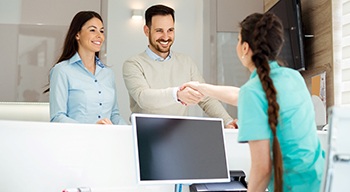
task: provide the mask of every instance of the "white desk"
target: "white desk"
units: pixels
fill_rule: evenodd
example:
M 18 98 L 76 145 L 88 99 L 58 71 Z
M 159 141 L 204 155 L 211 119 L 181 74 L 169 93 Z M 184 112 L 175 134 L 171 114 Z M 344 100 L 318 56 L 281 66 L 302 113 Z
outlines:
M 0 191 L 22 192 L 24 191 L 47 192 L 61 192 L 64 188 L 85 187 L 90 187 L 95 192 L 174 192 L 174 185 L 152 186 L 138 186 L 136 182 L 136 174 L 132 132 L 131 126 L 112 126 L 77 124 L 65 124 L 40 122 L 10 121 L 0 121 Z M 249 175 L 250 159 L 248 144 L 238 144 L 236 140 L 237 136 L 237 130 L 225 130 L 225 137 L 227 144 L 227 150 L 230 169 L 244 170 Z M 184 186 L 184 192 L 189 192 L 188 186 Z M 321 134 L 322 138 L 326 138 L 326 134 Z

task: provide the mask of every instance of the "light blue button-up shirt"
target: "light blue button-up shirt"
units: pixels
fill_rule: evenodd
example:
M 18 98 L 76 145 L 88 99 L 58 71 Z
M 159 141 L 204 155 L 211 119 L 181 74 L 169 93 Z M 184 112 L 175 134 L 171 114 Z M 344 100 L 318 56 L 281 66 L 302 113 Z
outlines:
M 160 62 L 169 60 L 171 59 L 172 53 L 173 52 L 169 51 L 169 55 L 165 58 L 160 57 L 160 56 L 155 53 L 148 47 L 147 46 L 146 52 L 149 57 L 153 60 L 156 61 L 160 61 Z
M 115 124 L 126 124 L 122 117 L 120 116 L 117 101 L 117 97 L 114 72 L 109 68 L 107 68 L 96 56 L 96 70 L 94 75 L 86 69 L 78 53 L 76 53 L 73 57 L 57 64 L 50 70 L 50 114 L 51 122 L 82 123 L 91 123 L 93 124 L 104 118 L 108 118 Z

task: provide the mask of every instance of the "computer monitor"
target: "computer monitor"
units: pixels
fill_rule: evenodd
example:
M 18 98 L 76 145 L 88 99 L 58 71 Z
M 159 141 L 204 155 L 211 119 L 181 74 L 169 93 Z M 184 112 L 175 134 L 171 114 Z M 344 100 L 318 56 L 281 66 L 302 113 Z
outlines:
M 143 114 L 132 114 L 131 119 L 133 129 L 136 157 L 137 178 L 139 184 L 179 184 L 230 182 L 227 157 L 226 154 L 223 126 L 223 120 L 218 118 L 192 117 Z

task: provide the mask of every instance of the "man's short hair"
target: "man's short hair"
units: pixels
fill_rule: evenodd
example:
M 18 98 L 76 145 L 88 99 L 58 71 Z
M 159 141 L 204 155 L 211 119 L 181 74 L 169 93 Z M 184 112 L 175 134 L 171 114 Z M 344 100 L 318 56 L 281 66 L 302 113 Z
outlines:
M 175 21 L 174 14 L 175 10 L 169 7 L 164 5 L 158 4 L 159 5 L 154 5 L 148 8 L 145 13 L 145 21 L 147 26 L 150 27 L 151 27 L 152 23 L 152 17 L 157 15 L 161 15 L 165 16 L 167 15 L 171 15 L 173 19 L 173 21 Z

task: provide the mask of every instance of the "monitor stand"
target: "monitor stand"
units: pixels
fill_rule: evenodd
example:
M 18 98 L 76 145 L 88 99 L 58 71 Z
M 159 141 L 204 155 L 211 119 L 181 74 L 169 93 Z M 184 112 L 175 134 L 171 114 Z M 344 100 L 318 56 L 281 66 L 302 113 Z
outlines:
M 175 184 L 175 191 L 173 192 L 182 192 L 182 184 Z

